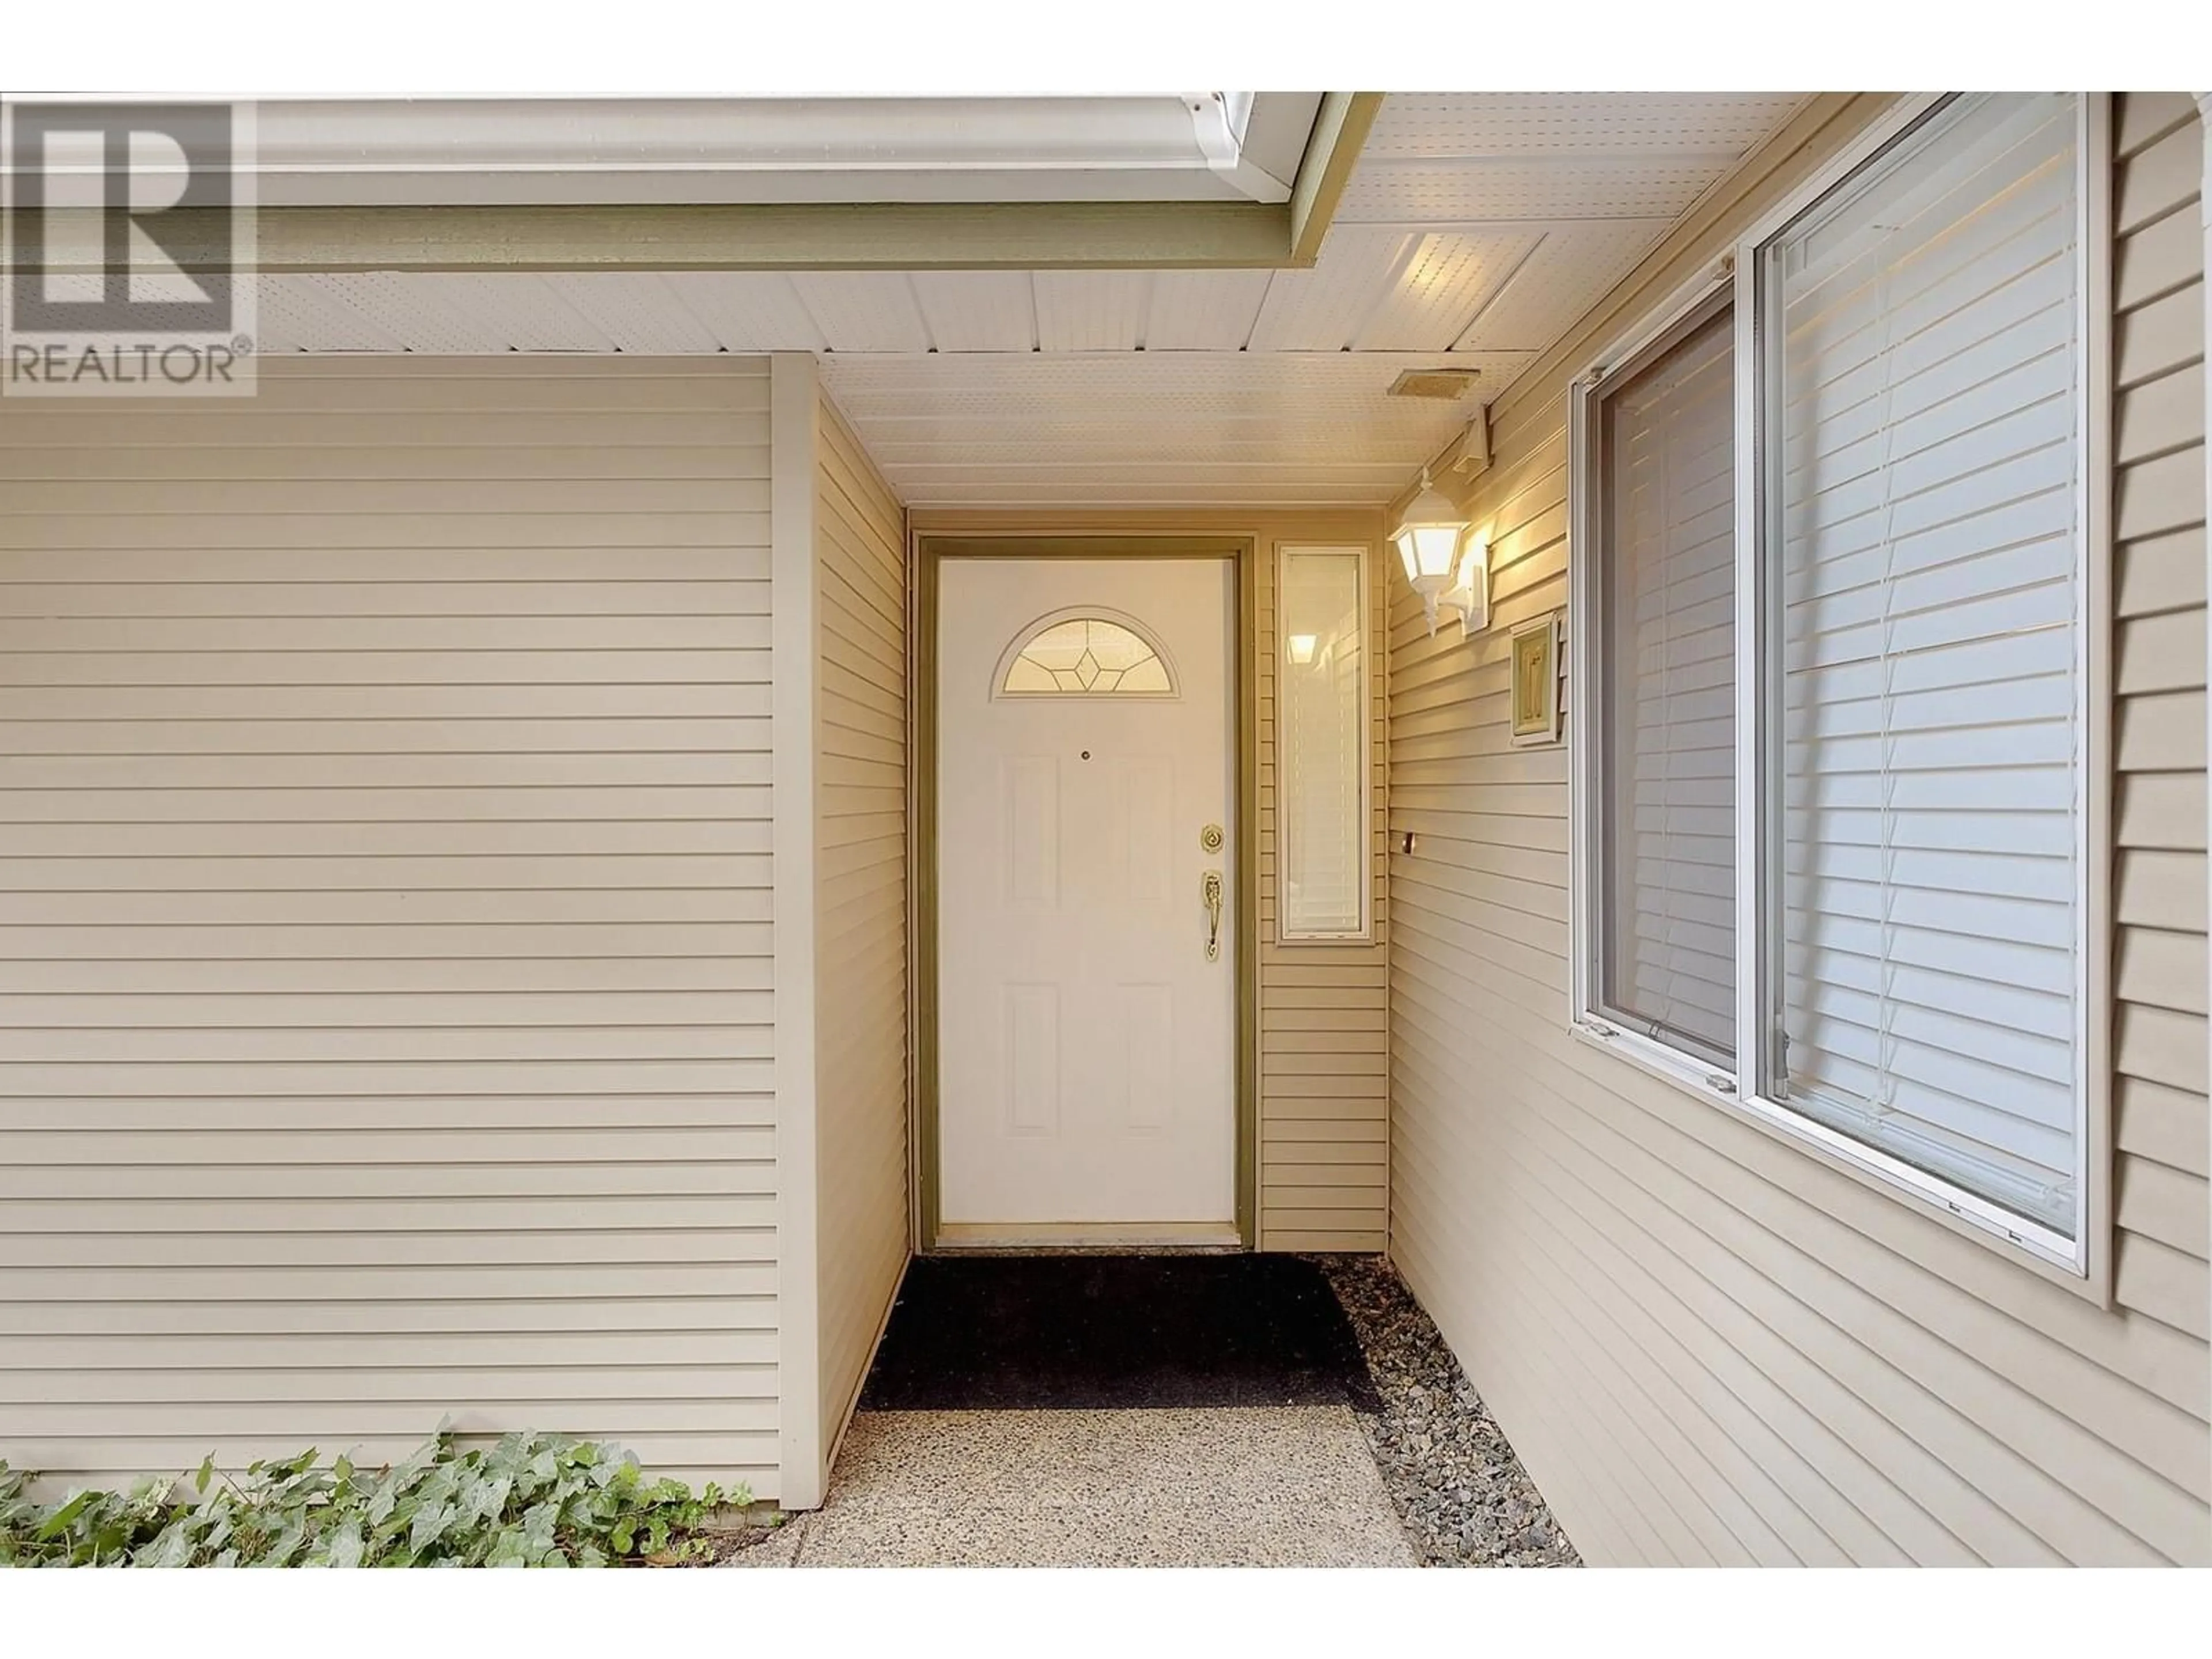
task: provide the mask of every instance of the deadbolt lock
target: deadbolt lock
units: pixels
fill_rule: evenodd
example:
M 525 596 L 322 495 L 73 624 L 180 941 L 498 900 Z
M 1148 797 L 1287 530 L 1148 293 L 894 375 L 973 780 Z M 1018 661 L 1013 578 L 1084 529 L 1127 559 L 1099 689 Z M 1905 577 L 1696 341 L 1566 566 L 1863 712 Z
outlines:
M 1201 849 L 1208 854 L 1218 853 L 1224 844 L 1224 832 L 1220 825 L 1210 823 L 1203 827 L 1199 838 Z

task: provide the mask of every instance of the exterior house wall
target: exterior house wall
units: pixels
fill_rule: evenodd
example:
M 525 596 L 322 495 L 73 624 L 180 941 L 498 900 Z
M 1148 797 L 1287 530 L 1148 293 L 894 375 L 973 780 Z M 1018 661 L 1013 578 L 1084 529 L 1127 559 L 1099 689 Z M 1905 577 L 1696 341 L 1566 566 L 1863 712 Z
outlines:
M 1283 544 L 1329 540 L 1292 526 L 1262 538 L 1256 641 L 1260 825 L 1260 1115 L 1258 1243 L 1262 1249 L 1381 1251 L 1387 1239 L 1389 1192 L 1387 1014 L 1390 901 L 1386 843 L 1389 774 L 1388 618 L 1390 550 L 1370 525 L 1348 538 L 1369 546 L 1371 939 L 1363 943 L 1283 942 L 1279 936 L 1277 682 L 1285 649 L 1277 620 L 1278 551 Z
M 820 1163 L 818 1273 L 819 1371 L 824 1468 L 853 1407 L 908 1260 L 909 1243 L 908 979 L 908 545 L 902 509 L 835 405 L 824 396 L 817 402 L 814 540 L 817 552 L 815 854 L 817 1136 Z
M 1392 1252 L 1587 1559 L 1598 1563 L 2204 1563 L 2212 1559 L 2205 1280 L 2204 605 L 2202 234 L 2192 205 L 2203 149 L 2185 100 L 2125 98 L 2117 112 L 2115 803 L 2117 1247 L 2110 1307 L 1778 1137 L 1569 1036 L 1567 751 L 1508 746 L 1506 628 L 1567 602 L 1566 383 L 1595 351 L 1731 245 L 1739 231 L 1878 114 L 1884 99 L 1819 99 L 1503 398 L 1492 412 L 1494 462 L 1468 502 L 1492 539 L 1495 625 L 1477 644 L 1426 637 L 1402 581 L 1392 605 L 1391 830 L 1418 831 L 1418 853 L 1391 860 Z
M 2207 1006 L 2205 806 L 2206 558 L 2203 238 L 2197 209 L 2205 156 L 2202 126 L 2186 94 L 2125 95 L 2116 111 L 2114 323 L 2115 896 L 2114 1029 L 2118 1270 L 2124 1299 L 2203 1338 L 2212 1304 L 2207 1274 Z
M 1376 514 L 1334 510 L 1243 512 L 1202 508 L 1188 512 L 1032 515 L 916 510 L 913 526 L 919 534 L 1031 532 L 1041 535 L 1218 533 L 1254 537 L 1257 556 L 1256 731 L 1248 734 L 1256 747 L 1259 787 L 1259 1054 L 1257 1243 L 1261 1249 L 1381 1250 L 1388 1230 L 1387 1009 L 1390 909 L 1385 842 L 1389 752 L 1386 724 L 1386 548 Z M 1373 940 L 1352 945 L 1283 944 L 1276 934 L 1275 666 L 1281 648 L 1274 620 L 1277 559 L 1283 544 L 1364 545 L 1369 548 L 1373 659 L 1370 742 Z
M 0 1455 L 63 1478 L 106 1478 L 319 1447 L 374 1459 L 410 1450 L 448 1416 L 460 1431 L 534 1427 L 619 1439 L 657 1467 L 777 1493 L 780 1352 L 771 896 L 769 373 L 752 359 L 378 358 L 264 362 L 258 396 L 234 401 L 13 401 L 0 408 Z

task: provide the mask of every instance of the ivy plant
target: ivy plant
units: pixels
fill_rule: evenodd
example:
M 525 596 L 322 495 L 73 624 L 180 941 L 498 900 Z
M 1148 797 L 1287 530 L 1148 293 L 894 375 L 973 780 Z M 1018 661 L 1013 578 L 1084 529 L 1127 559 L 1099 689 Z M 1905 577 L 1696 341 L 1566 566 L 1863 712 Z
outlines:
M 402 1464 L 365 1469 L 342 1455 L 324 1465 L 313 1448 L 287 1460 L 256 1462 L 237 1478 L 215 1469 L 211 1458 L 190 1477 L 141 1481 L 125 1492 L 85 1489 L 45 1504 L 29 1497 L 30 1476 L 0 1460 L 0 1566 L 495 1566 L 567 1567 L 632 1564 L 674 1565 L 714 1553 L 702 1528 L 714 1510 L 750 1504 L 750 1490 L 708 1485 L 698 1495 L 672 1479 L 647 1480 L 630 1454 L 598 1443 L 527 1432 L 509 1434 L 488 1449 L 461 1449 L 443 1430 Z

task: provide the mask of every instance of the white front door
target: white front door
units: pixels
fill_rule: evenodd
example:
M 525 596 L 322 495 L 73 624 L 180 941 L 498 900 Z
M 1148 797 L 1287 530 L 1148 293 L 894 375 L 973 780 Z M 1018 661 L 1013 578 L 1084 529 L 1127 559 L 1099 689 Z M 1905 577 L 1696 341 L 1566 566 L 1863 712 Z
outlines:
M 1236 1115 L 1231 647 L 1233 563 L 1223 558 L 947 558 L 939 568 L 938 790 L 940 1222 L 1047 1238 L 1097 1226 L 1212 1237 L 1235 1218 Z M 1218 878 L 1218 913 L 1206 902 Z

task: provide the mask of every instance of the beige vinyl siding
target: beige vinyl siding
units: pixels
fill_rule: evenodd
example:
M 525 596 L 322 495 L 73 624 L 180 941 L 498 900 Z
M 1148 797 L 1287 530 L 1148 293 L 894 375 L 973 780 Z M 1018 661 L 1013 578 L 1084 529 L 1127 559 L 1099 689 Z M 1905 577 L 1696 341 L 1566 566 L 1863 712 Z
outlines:
M 1270 535 L 1261 542 L 1256 649 L 1260 808 L 1260 1047 L 1259 1245 L 1262 1249 L 1379 1251 L 1385 1248 L 1389 1208 L 1387 1025 L 1389 912 L 1386 844 L 1389 768 L 1386 556 L 1395 559 L 1370 527 L 1352 540 L 1369 548 L 1370 706 L 1371 941 L 1349 944 L 1278 940 L 1279 898 L 1276 694 L 1283 645 L 1276 621 L 1280 546 L 1325 541 L 1293 532 Z
M 2203 238 L 2197 203 L 2205 149 L 2192 99 L 2184 93 L 2125 95 L 2116 108 L 2114 409 L 2116 842 L 2114 920 L 2117 1293 L 2123 1302 L 2203 1339 L 2212 1315 L 2212 1281 L 2208 1281 L 2207 1126 L 2205 429 Z
M 908 563 L 902 510 L 836 406 L 820 399 L 816 436 L 816 827 L 817 1139 L 820 1176 L 817 1261 L 823 1439 L 826 1460 L 850 1413 L 908 1259 L 910 1234 L 908 1160 L 907 716 Z
M 2153 933 L 2125 889 L 2138 850 L 2166 860 L 2156 909 L 2169 919 L 2203 917 L 2203 753 L 2201 498 L 2172 471 L 2168 509 L 2144 519 L 2146 491 L 2123 479 L 2120 611 L 2179 616 L 2157 684 L 2136 686 L 2124 639 L 2118 666 L 2122 943 L 2117 1026 L 2121 1162 L 2117 1304 L 2109 1310 L 1901 1198 L 1568 1035 L 1566 751 L 1508 747 L 1506 629 L 1567 600 L 1565 383 L 1595 352 L 1729 246 L 1740 229 L 1871 118 L 1884 100 L 1824 96 L 1504 397 L 1492 414 L 1496 462 L 1469 497 L 1476 524 L 1492 533 L 1494 628 L 1472 646 L 1425 634 L 1402 580 L 1393 585 L 1391 830 L 1419 833 L 1417 854 L 1391 859 L 1392 1252 L 1586 1557 L 1597 1563 L 2212 1561 L 2207 1348 L 2204 1337 L 2203 935 Z M 2202 342 L 2175 319 L 2148 356 L 2132 322 L 2123 245 L 2119 355 L 2186 372 Z M 2145 537 L 2200 538 L 2160 562 Z M 2157 295 L 2194 282 L 2193 264 Z
M 10 400 L 0 408 L 0 1457 L 64 1478 L 107 1478 L 318 1447 L 374 1459 L 409 1450 L 448 1418 L 463 1432 L 529 1427 L 619 1439 L 656 1467 L 775 1492 L 778 1424 L 769 857 L 768 378 L 757 361 L 315 359 L 264 363 L 258 396 L 234 401 Z

